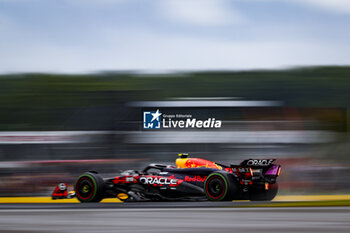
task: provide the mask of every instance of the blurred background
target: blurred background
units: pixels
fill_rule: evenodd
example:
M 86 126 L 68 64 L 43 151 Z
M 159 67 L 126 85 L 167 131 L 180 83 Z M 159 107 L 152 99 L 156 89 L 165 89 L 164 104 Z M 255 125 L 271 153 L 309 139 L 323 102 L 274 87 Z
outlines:
M 99 0 L 44 1 L 40 0 L 0 0 L 0 196 L 49 196 L 58 182 L 73 184 L 76 177 L 87 170 L 98 170 L 105 176 L 112 176 L 124 169 L 139 169 L 151 162 L 173 163 L 178 153 L 187 152 L 192 156 L 224 163 L 238 163 L 247 158 L 274 158 L 283 166 L 280 180 L 280 194 L 344 194 L 350 192 L 350 109 L 350 51 L 349 42 L 350 5 L 348 1 L 280 0 L 153 0 Z M 160 110 L 169 113 L 191 114 L 199 118 L 215 118 L 222 121 L 221 129 L 167 129 L 146 131 L 142 129 L 142 114 L 144 109 Z
M 223 163 L 237 163 L 248 158 L 277 158 L 283 169 L 280 179 L 281 193 L 291 194 L 298 193 L 349 193 L 350 184 L 347 178 L 350 174 L 349 106 L 350 92 L 350 67 L 314 67 L 279 71 L 210 72 L 176 73 L 161 75 L 147 75 L 128 73 L 113 73 L 82 75 L 24 74 L 1 75 L 0 141 L 1 195 L 5 196 L 20 195 L 48 195 L 56 183 L 63 182 L 74 183 L 74 179 L 81 173 L 88 170 L 96 170 L 107 176 L 112 176 L 123 169 L 140 169 L 148 163 L 155 162 L 165 162 L 174 163 L 178 153 L 186 152 L 195 157 L 201 157 Z M 142 112 L 146 108 L 160 109 L 162 113 L 189 114 L 199 119 L 214 118 L 222 121 L 222 127 L 218 129 L 173 129 L 143 130 Z

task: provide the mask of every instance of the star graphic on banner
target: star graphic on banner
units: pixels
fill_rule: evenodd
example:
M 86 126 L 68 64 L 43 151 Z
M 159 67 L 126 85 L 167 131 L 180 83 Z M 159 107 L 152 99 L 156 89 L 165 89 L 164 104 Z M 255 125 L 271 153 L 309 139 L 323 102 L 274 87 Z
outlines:
M 163 115 L 161 114 L 163 113 L 159 113 L 159 109 L 155 112 L 157 113 L 153 113 L 151 114 L 153 117 L 151 121 L 152 122 L 157 119 L 158 120 L 159 120 L 159 116 Z

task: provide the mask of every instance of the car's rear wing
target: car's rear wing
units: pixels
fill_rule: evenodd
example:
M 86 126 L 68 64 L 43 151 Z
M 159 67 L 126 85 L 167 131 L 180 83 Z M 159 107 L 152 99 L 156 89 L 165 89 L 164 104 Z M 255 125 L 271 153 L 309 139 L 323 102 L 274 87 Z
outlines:
M 271 166 L 276 159 L 246 159 L 248 160 L 244 160 L 240 165 L 242 166 L 259 167 L 266 167 Z
M 260 175 L 277 176 L 279 175 L 281 170 L 281 166 L 277 164 L 273 164 L 276 159 L 247 159 L 240 163 L 240 165 L 231 165 L 232 169 L 234 166 L 235 168 L 240 167 L 246 168 L 251 170 L 253 175 Z

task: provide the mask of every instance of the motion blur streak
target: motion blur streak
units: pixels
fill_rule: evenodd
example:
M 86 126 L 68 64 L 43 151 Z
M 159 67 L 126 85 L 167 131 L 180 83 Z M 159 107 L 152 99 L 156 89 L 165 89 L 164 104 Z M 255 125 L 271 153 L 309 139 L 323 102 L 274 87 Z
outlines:
M 85 209 L 82 211 L 75 209 L 71 210 L 67 209 L 43 210 L 0 210 L 0 218 L 1 232 L 63 232 L 80 233 L 99 232 L 103 233 L 114 232 L 128 232 L 132 233 L 147 232 L 219 232 L 244 232 L 251 233 L 260 232 L 264 233 L 279 232 L 323 232 L 327 233 L 332 232 L 348 232 L 350 225 L 350 207 L 308 208 L 295 208 L 210 208 L 140 209 Z
M 158 101 L 138 102 L 134 102 L 130 103 L 130 106 L 141 107 L 257 107 L 276 106 L 280 106 L 281 104 L 280 102 L 276 101 L 244 101 L 237 100 L 233 101 Z

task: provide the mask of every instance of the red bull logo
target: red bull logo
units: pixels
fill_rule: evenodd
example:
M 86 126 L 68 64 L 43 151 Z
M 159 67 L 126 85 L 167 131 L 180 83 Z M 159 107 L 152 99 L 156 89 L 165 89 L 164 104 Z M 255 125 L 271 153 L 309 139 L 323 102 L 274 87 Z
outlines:
M 205 181 L 207 177 L 207 176 L 202 177 L 200 176 L 196 176 L 192 177 L 190 176 L 186 176 L 185 179 L 186 182 L 205 182 Z

